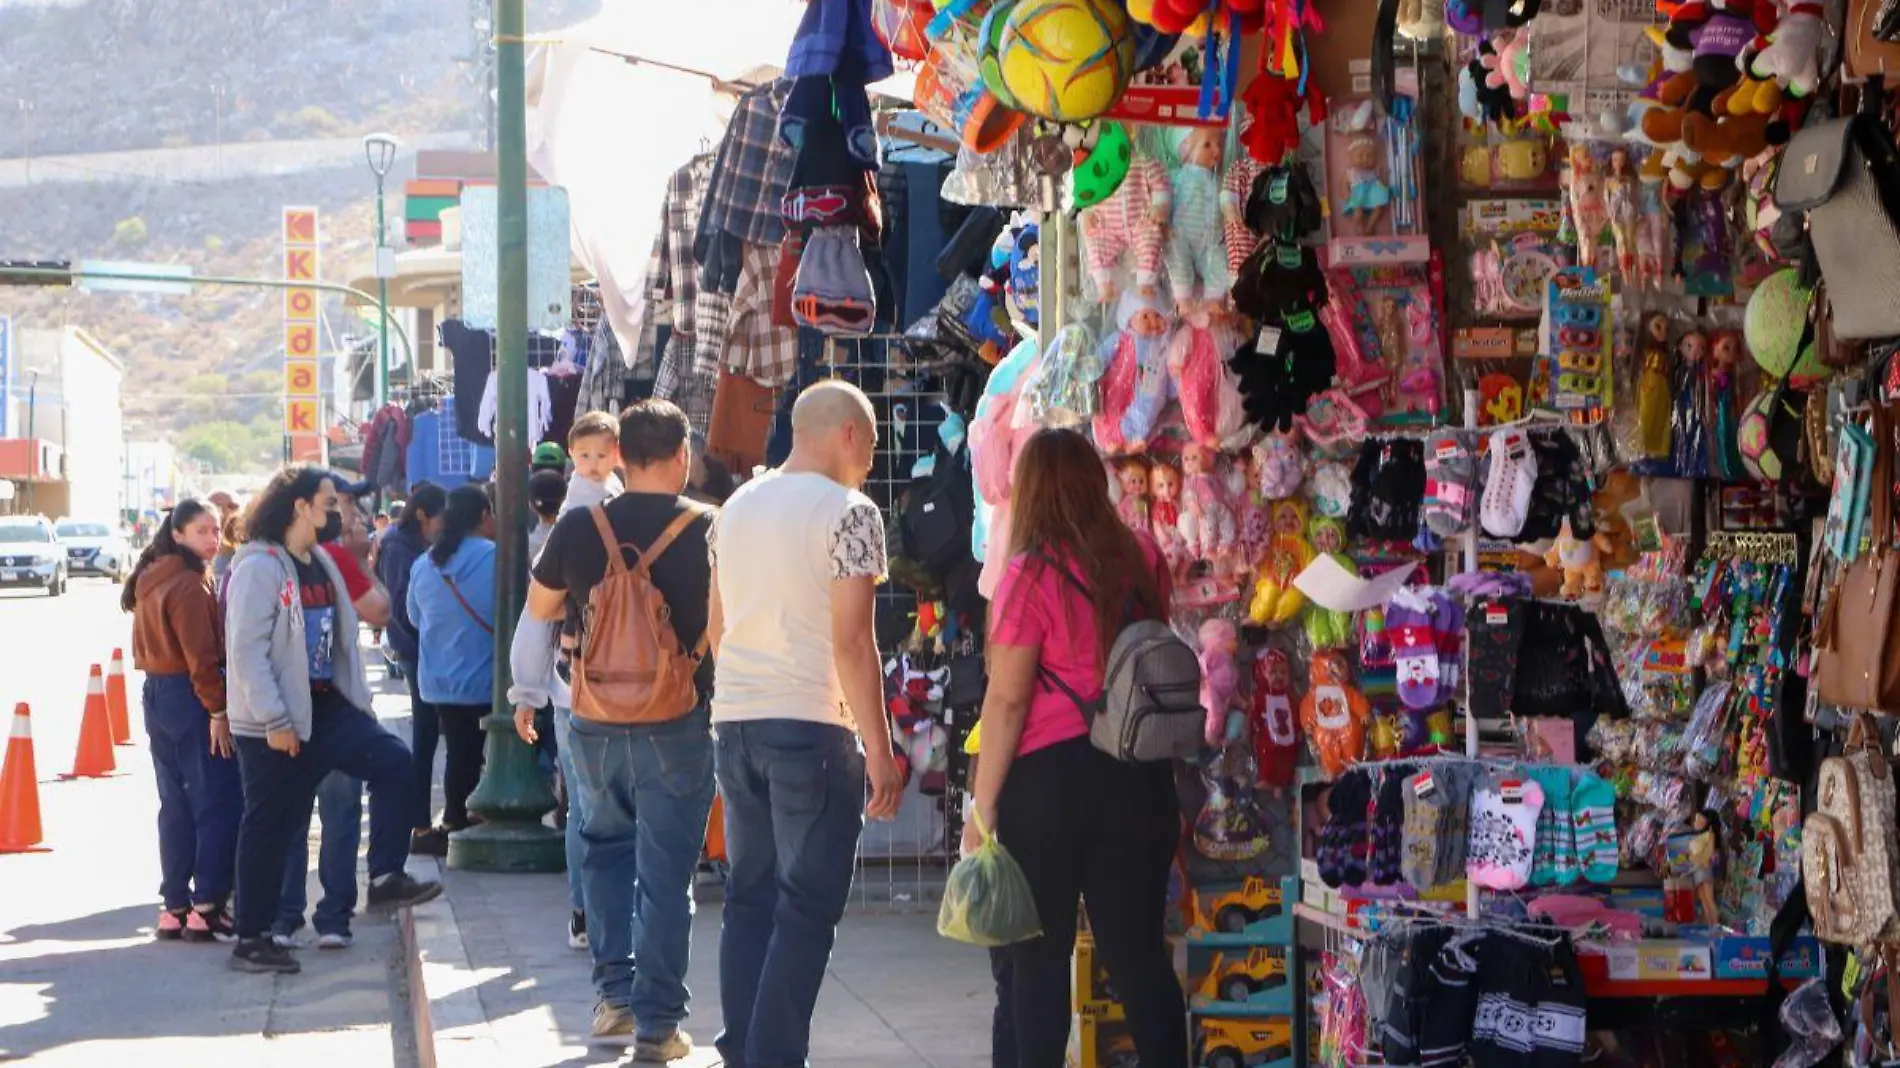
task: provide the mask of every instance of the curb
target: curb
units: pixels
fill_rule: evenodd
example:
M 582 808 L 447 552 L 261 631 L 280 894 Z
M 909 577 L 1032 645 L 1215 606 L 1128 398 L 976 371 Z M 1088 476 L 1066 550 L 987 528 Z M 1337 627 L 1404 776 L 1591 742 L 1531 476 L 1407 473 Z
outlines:
M 413 910 L 401 910 L 398 928 L 406 979 L 405 991 L 408 1002 L 408 1010 L 419 1068 L 437 1068 L 433 1022 L 429 1001 L 423 982 L 423 970 Z
M 444 894 L 420 910 L 404 910 L 399 927 L 405 962 L 410 970 L 407 990 L 409 1015 L 414 1024 L 419 1068 L 485 1068 L 502 1065 L 500 1044 L 494 1036 L 478 991 L 480 980 L 468 958 L 450 894 L 445 886 Z M 442 879 L 446 870 L 436 858 L 412 858 L 412 864 L 428 863 L 417 875 Z

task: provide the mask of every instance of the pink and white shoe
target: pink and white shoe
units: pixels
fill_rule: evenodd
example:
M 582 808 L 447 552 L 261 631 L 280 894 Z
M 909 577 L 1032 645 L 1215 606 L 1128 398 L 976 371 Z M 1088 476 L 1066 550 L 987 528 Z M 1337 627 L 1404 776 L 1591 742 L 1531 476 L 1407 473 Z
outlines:
M 221 906 L 211 910 L 195 908 L 190 911 L 186 919 L 183 938 L 188 941 L 200 943 L 213 942 L 236 942 L 234 920 L 227 909 Z
M 180 940 L 183 934 L 185 925 L 185 914 L 188 910 L 177 910 L 161 909 L 155 927 L 154 935 L 157 940 L 165 941 Z

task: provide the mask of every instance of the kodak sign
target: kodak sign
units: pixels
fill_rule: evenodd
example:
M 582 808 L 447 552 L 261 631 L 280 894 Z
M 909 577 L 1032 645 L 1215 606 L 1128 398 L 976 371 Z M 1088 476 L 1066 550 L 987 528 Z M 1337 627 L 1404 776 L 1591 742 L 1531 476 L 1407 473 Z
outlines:
M 293 284 L 317 281 L 320 276 L 320 239 L 318 210 L 314 207 L 285 207 L 282 214 L 283 280 L 292 285 L 284 291 L 284 370 L 285 428 L 292 462 L 320 462 L 322 454 L 321 394 L 319 364 L 318 289 Z

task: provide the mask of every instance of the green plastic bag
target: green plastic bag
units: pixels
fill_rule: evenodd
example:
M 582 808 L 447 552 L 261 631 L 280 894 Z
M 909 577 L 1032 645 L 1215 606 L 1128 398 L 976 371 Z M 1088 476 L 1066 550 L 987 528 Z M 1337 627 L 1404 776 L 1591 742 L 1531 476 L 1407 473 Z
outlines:
M 1042 930 L 1027 880 L 1016 861 L 973 812 L 983 839 L 979 848 L 958 862 L 949 874 L 938 919 L 938 933 L 947 938 L 983 947 L 1004 946 L 1039 936 Z

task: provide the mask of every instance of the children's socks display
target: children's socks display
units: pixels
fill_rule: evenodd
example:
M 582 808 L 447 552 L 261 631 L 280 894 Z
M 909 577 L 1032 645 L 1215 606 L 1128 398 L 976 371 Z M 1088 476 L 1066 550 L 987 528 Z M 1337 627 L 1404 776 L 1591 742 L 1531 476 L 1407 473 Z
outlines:
M 1435 706 L 1442 698 L 1440 686 L 1441 666 L 1435 629 L 1435 601 L 1418 590 L 1401 590 L 1392 596 L 1386 607 L 1384 621 L 1395 665 L 1398 694 L 1407 708 L 1420 711 Z
M 1536 767 L 1528 772 L 1541 790 L 1545 800 L 1537 819 L 1531 882 L 1539 886 L 1563 886 L 1575 882 L 1578 876 L 1578 865 L 1572 838 L 1573 827 L 1571 809 L 1572 791 L 1570 769 L 1566 767 Z
M 1515 538 L 1523 528 L 1529 515 L 1532 493 L 1537 481 L 1538 466 L 1525 429 L 1518 427 L 1510 427 L 1494 433 L 1488 441 L 1489 462 L 1485 490 L 1481 501 L 1480 518 L 1484 532 L 1496 537 Z
M 1518 890 L 1527 884 L 1531 872 L 1537 820 L 1544 804 L 1543 790 L 1535 780 L 1523 775 L 1492 773 L 1473 790 L 1470 812 L 1467 873 L 1479 886 L 1495 890 Z
M 1616 877 L 1619 867 L 1619 843 L 1615 817 L 1615 790 L 1613 784 L 1593 772 L 1585 771 L 1580 774 L 1571 796 L 1573 836 L 1578 863 L 1584 878 L 1595 883 L 1608 883 Z
M 1426 485 L 1422 519 L 1427 529 L 1441 537 L 1452 537 L 1463 533 L 1471 523 L 1471 508 L 1476 496 L 1477 468 L 1473 437 L 1454 428 L 1434 431 L 1425 441 Z
M 1370 849 L 1368 863 L 1368 875 L 1372 885 L 1387 886 L 1400 881 L 1404 838 L 1403 832 L 1406 784 L 1410 780 L 1412 768 L 1408 765 L 1386 768 L 1382 774 L 1370 827 Z
M 1373 798 L 1370 778 L 1365 771 L 1355 770 L 1344 775 L 1334 784 L 1327 801 L 1330 816 L 1322 829 L 1316 857 L 1321 879 L 1327 886 L 1360 885 L 1366 881 L 1369 826 L 1368 815 Z

